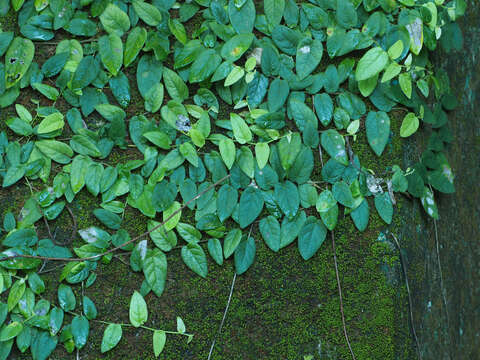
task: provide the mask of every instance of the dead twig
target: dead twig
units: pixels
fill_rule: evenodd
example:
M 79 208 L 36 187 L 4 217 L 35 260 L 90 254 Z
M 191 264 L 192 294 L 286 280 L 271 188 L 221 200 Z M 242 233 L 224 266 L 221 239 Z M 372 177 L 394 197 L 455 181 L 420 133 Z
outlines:
M 185 203 L 182 207 L 172 213 L 168 218 L 163 221 L 158 225 L 147 231 L 137 236 L 126 242 L 104 252 L 93 256 L 82 258 L 49 257 L 37 256 L 38 255 L 16 254 L 0 258 L 0 262 L 10 260 L 16 258 L 27 258 L 44 260 L 61 261 L 73 262 L 78 261 L 88 261 L 97 259 L 103 256 L 121 249 L 125 246 L 135 242 L 144 237 L 148 235 L 152 232 L 163 226 L 192 202 L 197 200 L 207 192 L 230 177 L 231 175 L 229 174 L 224 177 L 208 187 L 193 198 Z

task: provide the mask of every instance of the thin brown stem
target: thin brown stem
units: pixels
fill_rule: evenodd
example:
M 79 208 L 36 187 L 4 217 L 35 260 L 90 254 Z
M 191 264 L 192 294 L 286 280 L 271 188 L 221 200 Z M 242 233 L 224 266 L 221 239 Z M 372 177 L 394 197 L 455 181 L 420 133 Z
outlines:
M 337 260 L 336 254 L 335 239 L 334 233 L 335 232 L 331 231 L 332 244 L 334 260 L 336 276 L 337 283 L 340 303 L 340 309 L 342 320 L 344 336 L 346 341 L 353 360 L 357 360 L 352 349 L 347 332 L 345 319 L 343 305 L 343 301 L 342 290 L 339 275 Z
M 390 234 L 394 240 L 396 246 L 399 252 L 399 256 L 405 280 L 406 286 L 409 302 L 409 309 L 412 331 L 416 345 L 418 358 L 421 359 L 421 355 L 419 341 L 416 332 L 413 315 L 413 304 L 410 289 L 408 280 L 406 264 L 403 257 L 401 250 L 400 244 L 396 236 L 392 232 Z
M 144 237 L 148 235 L 152 232 L 163 226 L 176 215 L 192 202 L 197 200 L 207 192 L 230 177 L 230 174 L 224 177 L 208 187 L 193 198 L 185 203 L 182 207 L 172 213 L 168 218 L 163 221 L 158 225 L 147 231 L 120 245 L 106 251 L 100 254 L 88 257 L 82 258 L 49 257 L 37 256 L 38 255 L 17 254 L 0 258 L 0 262 L 17 258 L 27 258 L 44 260 L 61 261 L 73 262 L 78 261 L 86 261 L 95 260 L 103 256 L 121 249 L 125 246 L 135 242 Z

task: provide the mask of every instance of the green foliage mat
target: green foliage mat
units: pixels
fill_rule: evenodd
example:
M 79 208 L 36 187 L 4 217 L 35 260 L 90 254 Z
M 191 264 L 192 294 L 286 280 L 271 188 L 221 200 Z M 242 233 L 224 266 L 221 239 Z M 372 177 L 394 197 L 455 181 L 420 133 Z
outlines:
M 234 271 L 248 276 L 257 255 L 263 266 L 297 250 L 304 261 L 316 256 L 328 261 L 319 251 L 330 232 L 343 229 L 351 221 L 359 233 L 367 230 L 369 222 L 392 224 L 395 205 L 404 196 L 419 198 L 427 214 L 438 220 L 435 192 L 453 193 L 453 173 L 443 152 L 451 140 L 446 113 L 457 105 L 446 74 L 433 68 L 428 56 L 439 44 L 448 50 L 462 39 L 455 20 L 465 12 L 465 1 L 391 0 L 320 0 L 298 3 L 292 0 L 271 0 L 255 3 L 251 0 L 200 0 L 179 3 L 169 0 L 139 1 L 0 0 L 0 12 L 11 17 L 15 27 L 0 33 L 0 103 L 3 131 L 0 135 L 2 187 L 29 194 L 21 208 L 4 214 L 0 277 L 0 359 L 6 359 L 14 347 L 36 359 L 46 359 L 54 351 L 87 351 L 91 327 L 101 325 L 104 332 L 96 350 L 105 353 L 121 346 L 122 333 L 140 330 L 152 338 L 154 351 L 143 357 L 160 355 L 168 339 L 184 337 L 187 344 L 194 338 L 178 315 L 174 332 L 159 327 L 155 309 L 146 304 L 168 291 L 171 263 L 178 270 L 178 258 L 201 279 Z M 105 301 L 101 293 L 86 295 L 113 259 L 121 258 L 131 268 L 122 277 L 135 276 L 136 286 L 123 295 L 125 310 L 124 322 L 109 318 L 113 314 L 98 312 L 96 305 Z M 398 139 L 414 135 L 421 128 L 426 128 L 430 135 L 423 157 L 406 169 L 394 163 L 378 166 Z M 74 232 L 66 244 L 59 241 L 51 226 L 70 215 Z M 70 209 L 88 194 L 98 199 L 95 209 L 84 207 L 81 219 Z M 46 262 L 63 264 L 55 280 L 43 275 Z M 364 156 L 355 152 L 363 141 L 375 155 Z M 302 356 L 290 349 L 275 358 Z M 304 265 L 304 272 L 322 272 Z M 142 224 L 133 230 L 128 221 Z M 203 286 L 196 280 L 190 290 Z M 338 237 L 342 246 L 347 240 L 344 235 Z M 371 270 L 379 264 L 363 264 Z

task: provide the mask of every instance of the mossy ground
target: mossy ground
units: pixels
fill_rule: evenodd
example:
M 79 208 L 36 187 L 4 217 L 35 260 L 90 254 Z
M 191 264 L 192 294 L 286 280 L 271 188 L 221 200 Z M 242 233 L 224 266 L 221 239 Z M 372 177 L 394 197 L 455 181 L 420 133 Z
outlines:
M 303 261 L 294 244 L 274 254 L 264 245 L 256 224 L 252 232 L 257 248 L 255 263 L 244 275 L 237 277 L 229 310 L 221 334 L 217 337 L 212 359 L 273 359 L 303 359 L 303 355 L 311 355 L 316 359 L 350 359 L 344 339 L 332 249 L 331 237 L 327 238 L 318 253 L 309 261 Z M 370 202 L 370 225 L 364 233 L 358 232 L 347 216 L 335 232 L 340 279 L 342 284 L 345 317 L 353 349 L 358 359 L 410 359 L 413 354 L 406 315 L 407 297 L 398 275 L 399 265 L 396 251 L 386 242 L 376 241 L 380 233 L 387 227 L 378 216 Z M 206 281 L 195 275 L 183 264 L 177 248 L 168 254 L 168 275 L 165 293 L 159 298 L 152 294 L 146 295 L 149 311 L 148 326 L 174 331 L 176 316 L 182 316 L 189 332 L 196 336 L 188 346 L 184 337 L 175 335 L 169 336 L 161 359 L 206 359 L 212 342 L 215 337 L 225 309 L 234 272 L 231 258 L 221 267 L 209 260 L 209 273 Z M 96 283 L 83 291 L 96 303 L 100 320 L 128 323 L 128 306 L 131 294 L 140 288 L 143 275 L 132 272 L 128 264 L 128 256 L 120 256 L 123 260 L 115 257 L 110 264 L 99 264 Z M 151 331 L 129 327 L 124 328 L 123 338 L 115 349 L 105 354 L 99 352 L 104 325 L 92 321 L 88 345 L 80 352 L 82 359 L 153 359 Z M 363 165 L 381 173 L 392 164 L 401 164 L 402 144 L 398 140 L 400 115 L 392 118 L 394 136 L 381 159 L 377 158 L 370 149 L 363 135 L 352 146 Z M 83 190 L 70 205 L 80 229 L 97 223 L 91 212 L 99 202 Z M 29 191 L 20 186 L 0 190 L 2 213 L 19 210 Z M 146 231 L 146 220 L 135 210 L 127 210 L 123 225 L 133 236 Z M 50 226 L 57 227 L 60 242 L 69 237 L 72 224 L 69 214 L 65 213 Z M 62 268 L 44 275 L 45 280 L 52 290 L 46 296 L 56 303 L 55 283 Z M 144 112 L 138 94 L 133 88 L 131 106 L 126 110 L 131 115 Z M 118 160 L 138 156 L 134 151 L 116 151 L 110 159 Z M 59 345 L 51 359 L 74 359 Z M 4 29 L 14 29 L 11 20 L 0 20 Z M 2 110 L 1 120 L 3 124 L 5 114 L 13 109 Z M 15 358 L 29 358 L 29 355 L 15 354 Z M 81 296 L 81 287 L 75 287 L 76 294 Z M 45 234 L 46 230 L 41 223 L 39 232 Z M 318 166 L 314 180 L 320 180 Z M 392 230 L 398 226 L 398 222 L 390 226 Z M 400 204 L 404 204 L 405 199 L 398 199 Z M 55 267 L 52 262 L 45 267 Z

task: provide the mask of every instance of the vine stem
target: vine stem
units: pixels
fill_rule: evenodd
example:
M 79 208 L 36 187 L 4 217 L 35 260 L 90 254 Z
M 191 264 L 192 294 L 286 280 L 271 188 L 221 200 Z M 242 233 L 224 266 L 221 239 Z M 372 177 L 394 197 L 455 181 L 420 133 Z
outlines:
M 220 334 L 222 330 L 226 317 L 230 304 L 233 292 L 237 274 L 236 271 L 235 271 L 231 286 L 229 295 L 225 310 L 224 311 L 223 317 L 218 330 L 211 345 L 209 353 L 207 360 L 210 360 L 216 341 L 217 338 Z M 250 227 L 249 233 L 247 237 L 247 239 L 250 237 L 253 226 L 253 223 Z
M 175 211 L 163 221 L 159 224 L 151 229 L 137 236 L 126 242 L 104 252 L 93 256 L 82 258 L 49 257 L 39 256 L 35 255 L 21 254 L 17 254 L 4 257 L 0 258 L 0 262 L 16 258 L 27 258 L 44 260 L 73 262 L 78 261 L 85 261 L 94 260 L 99 258 L 110 253 L 112 253 L 122 248 L 127 245 L 131 244 L 148 235 L 154 231 L 162 227 L 176 215 L 179 213 L 192 202 L 196 201 L 201 197 L 207 192 L 230 177 L 232 175 L 228 174 L 199 193 L 193 198 L 185 203 L 182 207 Z
M 357 360 L 352 349 L 347 332 L 345 319 L 343 305 L 343 301 L 342 290 L 340 281 L 337 260 L 336 253 L 335 238 L 334 233 L 332 230 L 331 233 L 333 253 L 335 268 L 337 283 L 339 295 L 340 305 L 340 309 L 342 320 L 344 336 L 346 340 L 347 344 L 353 360 Z
M 408 280 L 406 264 L 402 254 L 400 244 L 397 238 L 394 234 L 390 232 L 391 237 L 394 239 L 397 248 L 399 252 L 399 256 L 405 280 L 406 286 L 409 302 L 409 307 L 410 317 L 413 335 L 416 343 L 417 353 L 419 359 L 422 360 L 420 349 L 419 341 L 416 332 L 413 315 L 413 304 Z

